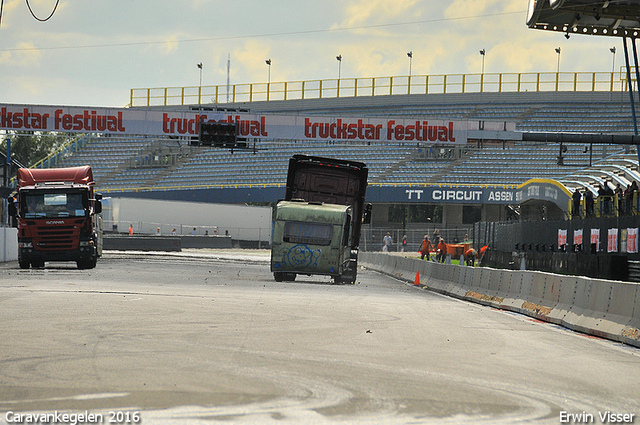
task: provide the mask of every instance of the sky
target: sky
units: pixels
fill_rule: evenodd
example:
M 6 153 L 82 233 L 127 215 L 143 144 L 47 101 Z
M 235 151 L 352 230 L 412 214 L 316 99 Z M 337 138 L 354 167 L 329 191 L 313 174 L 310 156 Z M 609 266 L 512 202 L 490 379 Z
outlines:
M 84 1 L 61 0 L 49 20 L 37 21 L 29 11 L 28 4 L 39 19 L 45 20 L 55 8 L 55 0 L 4 0 L 0 26 L 0 103 L 112 107 L 123 107 L 128 104 L 131 88 L 199 86 L 202 73 L 202 85 L 227 85 L 227 60 L 230 56 L 230 84 L 266 83 L 270 71 L 264 60 L 271 59 L 271 82 L 314 80 L 344 78 L 407 76 L 410 62 L 406 52 L 412 52 L 411 75 L 479 74 L 482 69 L 481 49 L 486 50 L 484 73 L 555 72 L 558 65 L 557 47 L 561 47 L 560 72 L 608 72 L 623 65 L 622 42 L 618 37 L 576 36 L 566 39 L 562 34 L 529 29 L 525 23 L 528 0 L 233 0 L 130 0 Z M 615 46 L 618 51 L 614 58 L 609 49 Z

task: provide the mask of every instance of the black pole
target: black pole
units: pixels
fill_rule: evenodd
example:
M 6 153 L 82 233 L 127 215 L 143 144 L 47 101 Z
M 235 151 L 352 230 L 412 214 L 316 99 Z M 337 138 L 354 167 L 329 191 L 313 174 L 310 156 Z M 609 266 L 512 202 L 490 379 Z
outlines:
M 635 67 L 636 78 L 636 82 L 639 93 L 640 93 L 640 72 L 639 68 L 637 50 L 636 45 L 636 41 L 635 37 L 632 37 L 631 39 L 633 51 Z M 636 149 L 638 158 L 639 165 L 640 167 L 640 145 L 636 145 Z M 640 100 L 640 94 L 639 96 L 639 102 Z M 636 135 L 637 133 L 637 127 L 636 129 Z
M 631 75 L 628 50 L 626 36 L 622 36 L 623 42 L 625 60 L 627 77 L 628 87 L 629 92 L 633 123 L 634 125 L 634 135 L 638 135 L 637 121 L 636 116 L 635 109 L 635 105 L 633 91 L 633 85 L 631 79 Z
M 3 185 L 4 187 L 8 187 L 9 179 L 9 175 L 11 171 L 11 138 L 7 136 L 6 141 L 7 144 L 6 149 L 6 157 L 5 164 L 3 164 Z

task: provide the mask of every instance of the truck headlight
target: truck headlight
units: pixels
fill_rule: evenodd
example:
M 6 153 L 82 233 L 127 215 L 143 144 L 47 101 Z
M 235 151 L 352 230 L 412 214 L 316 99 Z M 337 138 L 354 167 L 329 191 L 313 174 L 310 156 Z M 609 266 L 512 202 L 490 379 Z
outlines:
M 86 247 L 92 245 L 92 241 L 79 241 L 79 246 L 84 247 Z
M 33 248 L 33 243 L 29 241 L 30 242 L 19 242 L 19 248 Z

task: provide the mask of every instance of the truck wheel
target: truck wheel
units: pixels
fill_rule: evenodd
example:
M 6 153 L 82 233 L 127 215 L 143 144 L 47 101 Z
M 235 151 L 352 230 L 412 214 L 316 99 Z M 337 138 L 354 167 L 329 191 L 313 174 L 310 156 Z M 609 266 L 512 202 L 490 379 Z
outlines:
M 28 261 L 20 261 L 19 264 L 20 268 L 23 269 L 29 269 L 30 265 L 30 262 Z
M 286 273 L 285 276 L 285 280 L 288 281 L 295 281 L 297 276 L 296 273 Z
M 37 268 L 39 269 L 44 268 L 45 264 L 45 262 L 43 261 L 33 261 L 32 260 L 31 265 L 33 268 Z
M 274 278 L 276 282 L 282 282 L 283 280 L 284 274 L 281 272 L 274 272 Z
M 336 284 L 342 283 L 343 284 L 355 284 L 356 278 L 356 272 L 353 270 L 346 270 L 345 273 L 340 276 L 336 276 L 334 279 Z
M 78 269 L 94 269 L 97 263 L 97 258 L 93 259 L 84 261 L 77 261 L 77 265 Z

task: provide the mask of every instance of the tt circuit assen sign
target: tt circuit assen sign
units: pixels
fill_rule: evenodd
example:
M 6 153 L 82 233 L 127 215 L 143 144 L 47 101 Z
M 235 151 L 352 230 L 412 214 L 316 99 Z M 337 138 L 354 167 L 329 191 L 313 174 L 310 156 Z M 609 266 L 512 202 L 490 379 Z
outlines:
M 418 203 L 438 203 L 479 204 L 522 204 L 531 200 L 553 202 L 565 210 L 571 199 L 571 193 L 560 183 L 551 179 L 532 179 L 517 186 L 507 187 L 481 187 L 459 186 L 395 186 L 370 184 L 367 188 L 367 200 L 378 202 Z
M 397 117 L 374 118 L 266 115 L 260 114 L 224 114 L 215 112 L 144 110 L 136 108 L 113 109 L 109 108 L 0 104 L 0 129 L 22 131 L 50 131 L 55 132 L 102 133 L 130 135 L 173 136 L 198 136 L 200 122 L 237 122 L 238 136 L 257 139 L 316 140 L 320 141 L 335 140 L 366 142 L 424 142 L 442 144 L 466 144 L 469 131 L 478 131 L 478 121 L 463 121 L 412 119 Z M 499 131 L 514 130 L 510 124 L 483 122 L 483 130 Z
M 494 188 L 472 187 L 425 186 L 417 187 L 396 187 L 369 185 L 367 189 L 367 198 L 371 197 L 375 197 L 375 192 L 379 190 L 384 192 L 384 198 L 390 202 L 413 203 L 449 203 L 472 204 L 516 204 L 516 192 L 515 188 Z

